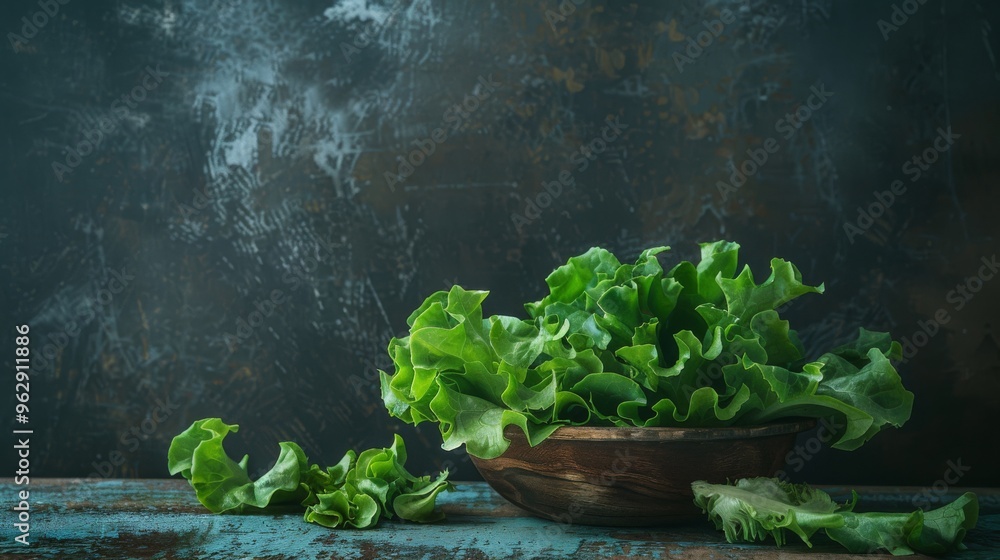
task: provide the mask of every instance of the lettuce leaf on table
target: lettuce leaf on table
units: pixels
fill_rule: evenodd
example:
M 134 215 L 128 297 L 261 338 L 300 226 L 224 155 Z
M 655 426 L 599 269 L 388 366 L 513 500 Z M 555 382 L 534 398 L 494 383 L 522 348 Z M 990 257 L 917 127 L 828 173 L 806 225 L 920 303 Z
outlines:
M 325 469 L 310 463 L 301 448 L 293 442 L 281 442 L 279 457 L 271 469 L 255 481 L 250 479 L 247 469 L 247 455 L 238 463 L 230 458 L 223 448 L 223 441 L 228 434 L 238 431 L 238 425 L 225 424 L 220 418 L 210 418 L 197 421 L 173 439 L 168 452 L 168 468 L 171 475 L 180 474 L 192 485 L 199 501 L 213 513 L 236 513 L 282 505 L 305 506 L 304 520 L 328 527 L 371 528 L 383 517 L 390 518 L 397 516 L 408 521 L 431 522 L 443 519 L 443 514 L 435 509 L 435 499 L 440 492 L 453 489 L 444 470 L 436 479 L 413 476 L 403 467 L 407 457 L 403 439 L 396 434 L 391 447 L 367 449 L 359 455 L 350 449 L 337 464 Z
M 852 553 L 869 553 L 884 549 L 896 556 L 918 553 L 938 555 L 965 548 L 962 542 L 968 530 L 974 528 L 978 519 L 978 501 L 974 493 L 965 493 L 948 505 L 926 512 L 919 510 L 908 513 L 853 513 L 858 497 L 854 492 L 852 501 L 846 504 L 837 504 L 825 493 L 802 484 L 791 484 L 771 478 L 740 479 L 733 485 L 715 484 L 699 481 L 692 484 L 695 502 L 724 533 L 728 542 L 746 541 L 750 542 L 763 541 L 770 535 L 779 547 L 786 543 L 786 530 L 796 535 L 811 549 L 813 535 L 820 530 Z
M 409 335 L 388 342 L 395 372 L 380 371 L 382 398 L 390 414 L 412 424 L 437 422 L 446 450 L 466 444 L 468 453 L 481 458 L 496 458 L 508 448 L 503 429 L 516 425 L 534 446 L 562 425 L 707 427 L 756 424 L 796 417 L 827 418 L 842 429 L 834 434 L 833 447 L 848 450 L 858 448 L 886 426 L 900 426 L 910 417 L 913 395 L 905 389 L 890 360 L 900 358 L 901 347 L 886 334 L 860 329 L 857 338 L 808 362 L 796 332 L 780 316 L 777 308 L 802 295 L 824 292 L 823 286 L 804 285 L 800 271 L 790 262 L 772 258 L 769 276 L 758 285 L 748 266 L 738 271 L 738 244 L 722 241 L 702 244 L 699 263 L 682 261 L 666 272 L 656 256 L 670 249 L 660 246 L 643 251 L 634 264 L 623 264 L 609 251 L 596 247 L 558 267 L 547 277 L 548 295 L 525 305 L 528 317 L 484 316 L 482 306 L 489 292 L 466 290 L 460 286 L 432 294 L 408 317 Z

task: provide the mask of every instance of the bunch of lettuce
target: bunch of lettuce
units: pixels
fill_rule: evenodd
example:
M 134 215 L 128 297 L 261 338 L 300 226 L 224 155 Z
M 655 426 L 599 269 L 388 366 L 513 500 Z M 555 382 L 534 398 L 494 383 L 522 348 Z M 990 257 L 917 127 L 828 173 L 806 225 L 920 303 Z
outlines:
M 888 425 L 900 426 L 910 417 L 913 395 L 905 389 L 890 360 L 900 358 L 901 347 L 886 334 L 861 329 L 857 339 L 807 362 L 801 341 L 775 309 L 805 293 L 822 293 L 824 288 L 804 285 L 799 271 L 788 261 L 772 259 L 770 277 L 757 285 L 748 266 L 736 275 L 739 245 L 722 241 L 702 244 L 700 263 L 682 261 L 665 273 L 656 255 L 669 249 L 663 246 L 642 252 L 634 265 L 620 263 L 608 250 L 593 248 L 553 271 L 546 280 L 550 294 L 525 306 L 529 317 L 483 316 L 482 305 L 489 292 L 465 290 L 459 286 L 430 295 L 408 318 L 409 336 L 391 339 L 388 349 L 396 370 L 392 375 L 380 371 L 382 398 L 390 414 L 414 425 L 425 421 L 438 422 L 445 450 L 465 444 L 469 454 L 486 459 L 500 456 L 510 443 L 502 436 L 506 426 L 518 426 L 534 446 L 562 425 L 659 426 L 706 427 L 759 424 L 790 417 L 826 417 L 842 428 L 832 446 L 852 451 Z
M 335 466 L 324 469 L 315 464 L 310 465 L 302 449 L 294 442 L 281 442 L 279 458 L 271 469 L 255 481 L 249 479 L 246 455 L 238 464 L 228 456 L 222 443 L 228 433 L 238 431 L 238 425 L 228 425 L 217 417 L 197 421 L 173 439 L 168 452 L 168 468 L 171 475 L 180 473 L 193 487 L 200 502 L 213 513 L 242 513 L 248 510 L 285 505 L 305 506 L 304 520 L 332 528 L 349 527 L 362 529 L 375 526 L 381 517 L 402 519 L 418 522 L 433 522 L 443 518 L 443 514 L 434 508 L 438 493 L 454 488 L 446 480 L 448 472 L 444 471 L 435 479 L 413 476 L 403 467 L 407 457 L 403 440 L 398 434 L 389 448 L 367 450 L 358 455 L 350 449 Z
M 841 505 L 836 503 L 825 493 L 805 485 L 790 484 L 771 478 L 740 479 L 734 485 L 712 484 L 699 480 L 692 485 L 696 503 L 725 534 L 728 542 L 745 541 L 764 541 L 770 534 L 779 547 L 785 543 L 787 531 L 795 534 L 811 548 L 810 538 L 821 529 L 832 539 L 853 553 L 870 553 L 883 548 L 895 556 L 918 553 L 937 555 L 965 548 L 962 542 L 968 530 L 974 528 L 978 519 L 978 500 L 974 493 L 965 493 L 948 505 L 926 512 L 919 510 L 908 513 L 856 513 L 852 511 L 857 501 L 856 492 L 851 502 Z

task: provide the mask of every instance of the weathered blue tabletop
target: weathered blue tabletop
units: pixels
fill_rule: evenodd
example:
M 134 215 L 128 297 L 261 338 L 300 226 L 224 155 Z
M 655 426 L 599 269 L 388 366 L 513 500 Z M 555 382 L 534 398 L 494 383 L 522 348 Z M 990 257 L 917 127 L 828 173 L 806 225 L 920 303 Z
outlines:
M 29 547 L 13 541 L 18 532 L 11 519 L 18 489 L 9 478 L 0 482 L 5 514 L 0 552 L 3 558 L 33 558 L 270 559 L 459 559 L 644 558 L 726 559 L 735 558 L 772 559 L 892 558 L 884 555 L 854 555 L 843 553 L 837 546 L 820 538 L 812 550 L 798 543 L 777 549 L 773 544 L 731 545 L 707 521 L 678 526 L 628 529 L 562 525 L 531 517 L 506 502 L 483 483 L 460 483 L 457 490 L 438 499 L 448 517 L 444 522 L 427 525 L 383 521 L 376 529 L 363 531 L 332 530 L 303 522 L 299 513 L 234 516 L 209 514 L 198 502 L 184 480 L 108 480 L 88 482 L 58 479 L 33 479 L 29 488 L 31 501 Z M 952 556 L 967 560 L 1000 559 L 1000 491 L 978 489 L 982 512 L 978 527 L 966 539 L 969 550 Z M 912 511 L 913 488 L 858 488 L 868 509 Z M 844 496 L 845 488 L 826 488 L 835 495 Z

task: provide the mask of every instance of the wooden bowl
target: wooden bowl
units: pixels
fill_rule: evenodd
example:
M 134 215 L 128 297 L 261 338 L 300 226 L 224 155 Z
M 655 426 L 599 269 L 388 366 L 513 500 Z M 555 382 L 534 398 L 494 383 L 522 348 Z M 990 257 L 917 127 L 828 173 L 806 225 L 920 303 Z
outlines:
M 756 426 L 705 428 L 561 427 L 537 446 L 530 448 L 523 433 L 514 426 L 508 426 L 504 433 L 511 445 L 501 457 L 487 460 L 471 457 L 474 464 L 487 483 L 507 500 L 537 516 L 560 522 L 612 526 L 647 526 L 703 518 L 702 514 L 694 504 L 690 484 L 696 480 L 721 483 L 743 477 L 772 476 L 781 469 L 798 433 L 815 426 L 813 419 Z

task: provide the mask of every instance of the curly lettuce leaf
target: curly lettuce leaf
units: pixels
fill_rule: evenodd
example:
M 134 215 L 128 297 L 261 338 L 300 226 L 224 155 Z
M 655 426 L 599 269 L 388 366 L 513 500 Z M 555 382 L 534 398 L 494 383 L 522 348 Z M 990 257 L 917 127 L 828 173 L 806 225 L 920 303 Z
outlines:
M 381 518 L 398 516 L 409 521 L 428 522 L 440 520 L 443 516 L 434 506 L 436 497 L 440 492 L 453 489 L 444 470 L 436 479 L 414 476 L 405 470 L 406 452 L 402 438 L 398 434 L 389 448 L 367 450 L 358 455 L 350 449 L 337 464 L 326 469 L 310 463 L 301 448 L 293 442 L 279 442 L 280 453 L 275 465 L 255 482 L 247 474 L 247 455 L 237 464 L 224 451 L 223 442 L 227 434 L 238 431 L 238 425 L 227 425 L 219 417 L 195 421 L 189 428 L 174 438 L 168 451 L 168 469 L 171 475 L 180 474 L 191 484 L 199 501 L 213 513 L 242 513 L 249 510 L 296 504 L 305 507 L 304 520 L 328 527 L 350 527 L 362 529 L 375 526 Z
M 396 371 L 380 373 L 382 398 L 390 414 L 409 423 L 436 422 L 447 450 L 462 445 L 476 457 L 494 458 L 506 451 L 505 427 L 517 425 L 533 445 L 562 425 L 706 427 L 755 424 L 797 417 L 831 418 L 834 448 L 853 450 L 888 426 L 900 426 L 909 418 L 913 400 L 891 363 L 901 349 L 887 334 L 860 329 L 857 339 L 807 361 L 801 340 L 776 308 L 801 295 L 823 292 L 823 286 L 806 285 L 798 268 L 783 259 L 772 259 L 768 278 L 758 285 L 748 267 L 737 273 L 739 244 L 721 241 L 701 244 L 701 262 L 682 261 L 666 272 L 658 260 L 670 248 L 657 246 L 642 252 L 634 264 L 623 264 L 609 251 L 595 247 L 557 268 L 545 279 L 550 292 L 540 300 L 525 305 L 528 317 L 486 316 L 482 308 L 489 292 L 466 290 L 459 286 L 433 294 L 408 318 L 409 336 L 391 339 L 388 349 Z
M 837 504 L 825 493 L 805 485 L 787 483 L 771 478 L 739 479 L 731 485 L 698 481 L 692 484 L 696 504 L 725 535 L 728 542 L 757 542 L 772 537 L 778 547 L 786 543 L 786 531 L 798 536 L 807 546 L 812 547 L 811 539 L 820 530 L 852 553 L 869 553 L 883 549 L 895 555 L 921 553 L 938 555 L 965 548 L 962 542 L 968 530 L 974 528 L 978 519 L 978 501 L 974 493 L 965 493 L 950 504 L 928 512 L 919 510 L 909 513 L 852 512 L 857 496 L 848 504 Z
M 763 540 L 770 535 L 779 547 L 786 543 L 786 530 L 796 535 L 811 548 L 811 537 L 821 529 L 840 527 L 844 525 L 843 513 L 853 509 L 854 503 L 839 505 L 825 493 L 805 485 L 795 485 L 771 478 L 739 479 L 734 485 L 710 484 L 704 481 L 697 481 L 692 484 L 696 505 L 704 511 L 715 524 L 717 529 L 723 530 L 728 542 L 745 541 L 753 542 Z
M 902 387 L 901 379 L 889 360 L 889 355 L 873 346 L 864 358 L 855 360 L 861 367 L 832 353 L 823 354 L 816 362 L 805 365 L 802 373 L 793 372 L 780 367 L 755 364 L 751 369 L 762 376 L 771 388 L 772 399 L 765 400 L 763 409 L 748 414 L 747 421 L 762 422 L 793 416 L 827 417 L 833 419 L 833 424 L 843 426 L 843 430 L 834 434 L 837 438 L 832 444 L 834 448 L 849 450 L 857 449 L 888 425 L 899 427 L 910 418 L 914 395 Z M 812 372 L 811 382 L 803 381 L 806 369 Z M 863 331 L 859 338 L 867 336 Z

